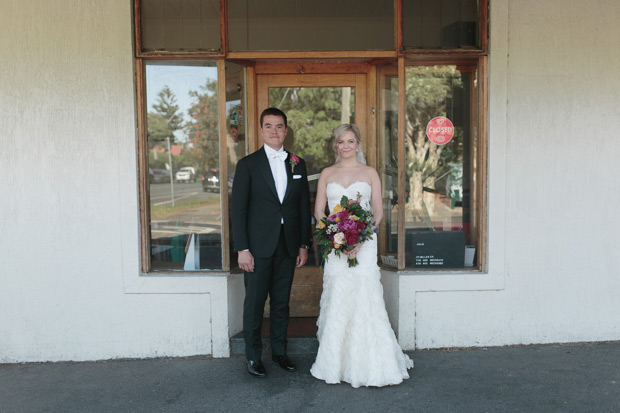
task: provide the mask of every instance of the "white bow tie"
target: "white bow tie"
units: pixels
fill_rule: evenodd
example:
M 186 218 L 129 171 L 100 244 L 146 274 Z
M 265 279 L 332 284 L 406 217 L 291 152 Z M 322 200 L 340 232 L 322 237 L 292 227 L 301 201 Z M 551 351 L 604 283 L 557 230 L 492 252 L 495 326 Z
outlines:
M 285 161 L 288 155 L 287 152 L 283 151 L 278 152 L 272 153 L 271 153 L 270 157 L 273 159 L 278 159 L 281 161 Z

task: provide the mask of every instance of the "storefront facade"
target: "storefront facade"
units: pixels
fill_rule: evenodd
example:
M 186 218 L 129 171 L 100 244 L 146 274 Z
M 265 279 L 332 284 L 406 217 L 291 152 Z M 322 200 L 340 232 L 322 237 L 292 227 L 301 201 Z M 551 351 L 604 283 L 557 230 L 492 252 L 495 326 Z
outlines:
M 321 169 L 333 162 L 328 135 L 341 121 L 360 125 L 367 161 L 382 177 L 385 216 L 379 235 L 379 255 L 386 302 L 392 323 L 403 349 L 620 339 L 620 326 L 614 311 L 620 298 L 613 230 L 620 226 L 613 207 L 619 199 L 611 181 L 620 145 L 611 138 L 619 125 L 617 68 L 620 57 L 611 53 L 620 33 L 613 23 L 620 5 L 602 0 L 585 10 L 579 1 L 436 1 L 289 2 L 203 1 L 169 2 L 142 0 L 106 4 L 54 2 L 34 6 L 12 1 L 4 18 L 3 130 L 7 133 L 2 158 L 9 184 L 3 185 L 3 280 L 0 361 L 81 360 L 209 354 L 219 358 L 230 355 L 230 337 L 240 331 L 243 282 L 231 244 L 228 198 L 237 160 L 260 147 L 257 116 L 268 106 L 278 106 L 288 114 L 291 132 L 284 145 L 309 163 L 312 185 Z M 292 296 L 292 317 L 316 317 L 322 284 L 319 251 L 313 250 L 308 265 L 297 273 Z

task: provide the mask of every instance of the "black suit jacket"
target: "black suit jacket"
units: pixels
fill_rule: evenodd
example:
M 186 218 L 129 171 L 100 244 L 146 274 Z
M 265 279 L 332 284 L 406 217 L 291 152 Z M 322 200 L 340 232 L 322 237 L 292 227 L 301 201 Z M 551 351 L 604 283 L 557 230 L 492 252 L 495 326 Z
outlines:
M 261 149 L 245 157 L 238 162 L 235 172 L 232 190 L 232 198 L 230 214 L 233 228 L 234 248 L 237 252 L 248 248 L 254 257 L 265 258 L 272 256 L 276 248 L 280 233 L 282 218 L 284 222 L 284 231 L 289 255 L 295 257 L 299 254 L 300 244 L 310 245 L 310 219 L 309 188 L 305 163 L 303 159 L 291 171 L 290 154 L 285 163 L 287 174 L 287 186 L 285 195 L 281 204 L 278 197 L 274 179 L 265 150 Z

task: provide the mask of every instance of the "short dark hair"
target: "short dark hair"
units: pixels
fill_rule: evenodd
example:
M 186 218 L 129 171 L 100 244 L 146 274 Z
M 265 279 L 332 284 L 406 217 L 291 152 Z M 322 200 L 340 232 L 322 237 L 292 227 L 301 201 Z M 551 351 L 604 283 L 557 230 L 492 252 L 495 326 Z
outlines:
M 263 120 L 265 116 L 278 116 L 283 118 L 285 127 L 288 127 L 287 122 L 287 117 L 284 112 L 277 108 L 271 107 L 266 109 L 261 113 L 260 120 L 260 126 L 262 129 L 263 125 Z

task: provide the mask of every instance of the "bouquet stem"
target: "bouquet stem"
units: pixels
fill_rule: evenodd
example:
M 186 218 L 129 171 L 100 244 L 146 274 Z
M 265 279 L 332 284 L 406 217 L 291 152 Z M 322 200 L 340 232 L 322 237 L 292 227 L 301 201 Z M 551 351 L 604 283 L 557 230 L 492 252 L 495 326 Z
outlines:
M 352 257 L 354 258 L 348 258 L 348 266 L 350 267 L 354 267 L 358 265 L 359 263 L 356 257 Z

